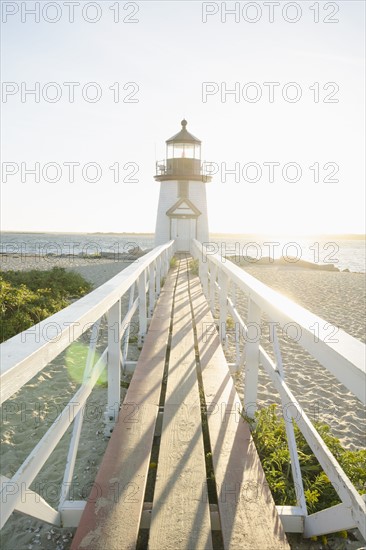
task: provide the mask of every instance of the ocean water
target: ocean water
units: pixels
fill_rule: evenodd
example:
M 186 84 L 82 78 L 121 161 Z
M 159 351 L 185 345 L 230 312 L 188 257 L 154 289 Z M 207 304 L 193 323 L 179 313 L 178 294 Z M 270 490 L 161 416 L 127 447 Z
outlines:
M 366 242 L 363 238 L 316 237 L 308 238 L 285 237 L 245 235 L 212 234 L 209 239 L 212 244 L 212 250 L 223 255 L 251 256 L 255 265 L 257 259 L 265 257 L 276 258 L 283 256 L 291 263 L 296 264 L 296 260 L 303 260 L 318 264 L 333 264 L 341 270 L 348 269 L 353 272 L 366 272 L 365 248 Z M 106 252 L 121 254 L 139 246 L 143 251 L 154 247 L 154 234 L 113 234 L 29 233 L 3 232 L 1 237 L 0 248 L 0 253 L 30 254 L 41 255 L 53 254 L 58 255 L 91 255 Z

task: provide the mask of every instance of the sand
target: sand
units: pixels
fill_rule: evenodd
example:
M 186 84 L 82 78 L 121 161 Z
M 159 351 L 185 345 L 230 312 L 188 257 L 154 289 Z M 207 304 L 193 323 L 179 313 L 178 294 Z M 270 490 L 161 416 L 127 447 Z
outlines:
M 1 471 L 2 475 L 11 477 L 50 426 L 67 402 L 71 399 L 79 386 L 72 376 L 72 358 L 65 350 L 8 401 L 2 406 Z M 95 387 L 87 402 L 71 491 L 74 500 L 83 500 L 87 498 L 109 440 L 104 434 L 104 413 L 107 401 L 106 388 L 100 385 Z M 75 529 L 65 528 L 58 528 L 22 515 L 15 511 L 1 532 L 1 548 L 8 550 L 38 549 L 65 550 L 69 548 Z M 8 258 L 1 265 L 2 270 L 50 269 L 55 265 L 79 273 L 96 287 L 102 284 L 128 266 L 132 262 L 117 262 L 105 259 L 59 258 L 53 260 L 29 256 L 25 259 L 20 257 Z M 40 493 L 50 505 L 57 508 L 72 428 L 70 427 L 36 478 L 30 488 Z M 103 322 L 97 348 L 101 351 L 105 348 L 107 341 L 106 323 Z M 129 360 L 136 360 L 138 356 L 136 345 L 130 344 L 129 349 Z M 77 342 L 87 349 L 88 337 L 86 333 Z M 122 308 L 127 309 L 127 296 L 122 302 Z M 123 399 L 127 390 L 121 387 L 121 395 Z
M 77 385 L 68 367 L 72 361 L 65 351 L 42 371 L 5 404 L 3 411 L 1 474 L 11 477 L 51 424 L 56 414 L 75 392 Z M 267 267 L 247 267 L 248 272 L 333 324 L 345 330 L 358 339 L 365 341 L 364 311 L 365 301 L 364 276 L 352 273 L 324 272 L 293 268 Z M 365 410 L 356 399 L 297 345 L 280 335 L 281 345 L 287 381 L 312 419 L 326 420 L 345 446 L 355 448 L 365 445 L 364 432 Z M 106 404 L 106 392 L 104 387 L 97 386 L 89 398 L 74 475 L 72 489 L 74 499 L 86 499 L 109 440 L 104 434 L 103 414 Z M 1 532 L 1 547 L 5 550 L 39 549 L 64 550 L 69 549 L 74 529 L 54 527 L 21 515 L 15 512 Z M 54 264 L 77 272 L 98 287 L 130 263 L 105 259 L 67 258 L 39 258 L 31 256 L 3 258 L 2 269 L 50 269 Z M 72 426 L 60 442 L 32 485 L 53 506 L 57 506 Z M 261 373 L 258 397 L 261 405 L 276 401 L 269 380 Z M 292 548 L 314 550 L 322 547 L 320 542 L 303 541 L 296 538 L 291 542 Z M 359 541 L 345 541 L 342 547 L 338 538 L 332 547 L 354 550 L 363 546 Z M 226 352 L 229 362 L 235 361 L 235 346 L 233 334 L 229 334 L 229 344 Z M 236 373 L 235 378 L 239 394 L 243 389 L 243 373 Z M 104 326 L 100 339 L 100 351 L 106 343 L 106 331 Z M 238 301 L 240 310 L 245 314 L 246 298 L 240 297 Z M 130 359 L 136 359 L 138 353 L 135 347 L 130 348 Z M 85 347 L 87 343 L 85 336 L 79 340 Z
M 97 258 L 90 258 L 78 256 L 60 257 L 49 256 L 19 255 L 0 255 L 0 269 L 4 271 L 15 270 L 26 270 L 37 269 L 45 271 L 57 266 L 72 271 L 77 272 L 94 285 L 95 288 L 99 286 L 117 274 L 126 267 L 131 264 L 131 261 L 124 260 L 120 261 L 105 258 L 101 259 Z
M 315 271 L 306 269 L 261 267 L 250 267 L 245 270 L 260 280 L 319 316 L 330 324 L 329 335 L 336 339 L 338 327 L 363 342 L 366 340 L 365 323 L 365 275 L 356 273 Z M 365 425 L 366 409 L 347 389 L 298 344 L 279 331 L 279 338 L 286 379 L 291 389 L 312 421 L 324 421 L 330 425 L 332 433 L 339 438 L 344 446 L 353 449 L 366 446 Z M 258 397 L 260 405 L 267 405 L 274 401 L 280 404 L 277 393 L 261 368 L 260 372 Z M 229 344 L 226 354 L 229 362 L 235 362 L 235 338 L 233 329 L 229 335 Z M 263 339 L 261 343 L 268 353 L 273 357 L 272 345 L 269 341 L 269 330 L 265 323 L 262 327 Z M 238 306 L 245 320 L 247 299 L 239 295 Z M 235 376 L 238 392 L 243 395 L 243 375 L 239 373 Z

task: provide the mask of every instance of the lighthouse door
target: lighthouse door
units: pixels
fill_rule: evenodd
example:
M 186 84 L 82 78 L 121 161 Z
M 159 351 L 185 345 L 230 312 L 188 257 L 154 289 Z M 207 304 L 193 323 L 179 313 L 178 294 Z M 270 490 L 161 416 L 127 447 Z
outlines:
M 190 252 L 190 242 L 192 237 L 191 234 L 191 219 L 178 218 L 175 220 L 177 224 L 174 224 L 176 228 L 176 232 L 175 236 L 176 242 L 176 251 L 185 252 Z

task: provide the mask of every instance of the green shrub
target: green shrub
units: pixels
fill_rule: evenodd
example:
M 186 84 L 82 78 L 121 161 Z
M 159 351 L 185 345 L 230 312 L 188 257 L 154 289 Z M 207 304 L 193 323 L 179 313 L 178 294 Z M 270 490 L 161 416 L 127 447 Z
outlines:
M 257 411 L 254 423 L 250 421 L 254 441 L 270 488 L 277 505 L 296 505 L 296 497 L 291 470 L 290 459 L 286 436 L 285 420 L 277 414 L 275 404 Z M 294 422 L 294 428 L 306 500 L 309 513 L 313 513 L 329 507 L 339 503 L 340 499 L 299 429 Z M 323 423 L 317 422 L 314 425 L 330 450 L 354 485 L 361 494 L 366 492 L 366 449 L 352 451 L 343 448 L 339 440 L 331 434 L 329 426 Z
M 68 272 L 62 268 L 56 267 L 49 271 L 32 270 L 28 271 L 14 271 L 0 272 L 0 289 L 1 307 L 0 330 L 1 342 L 6 340 L 39 322 L 69 305 L 70 300 L 81 297 L 92 289 L 92 285 L 83 279 L 79 274 Z
M 231 315 L 228 315 L 227 318 L 226 322 L 226 326 L 228 330 L 233 330 L 235 328 L 235 324 L 234 320 Z
M 190 262 L 190 270 L 193 275 L 198 275 L 199 273 L 199 260 L 197 259 L 192 259 Z

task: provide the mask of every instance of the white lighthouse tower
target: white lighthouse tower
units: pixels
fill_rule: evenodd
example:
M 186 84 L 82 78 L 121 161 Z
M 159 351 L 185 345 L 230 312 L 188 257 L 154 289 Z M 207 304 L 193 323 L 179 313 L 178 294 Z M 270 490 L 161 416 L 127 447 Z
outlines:
M 209 238 L 206 193 L 206 182 L 211 181 L 211 176 L 204 175 L 201 165 L 201 141 L 187 131 L 187 120 L 181 120 L 182 129 L 175 135 L 166 141 L 166 160 L 157 162 L 155 180 L 161 182 L 155 234 L 155 246 L 165 243 L 172 239 L 176 239 L 176 252 L 190 251 L 190 242 L 194 238 L 202 242 L 208 242 Z

